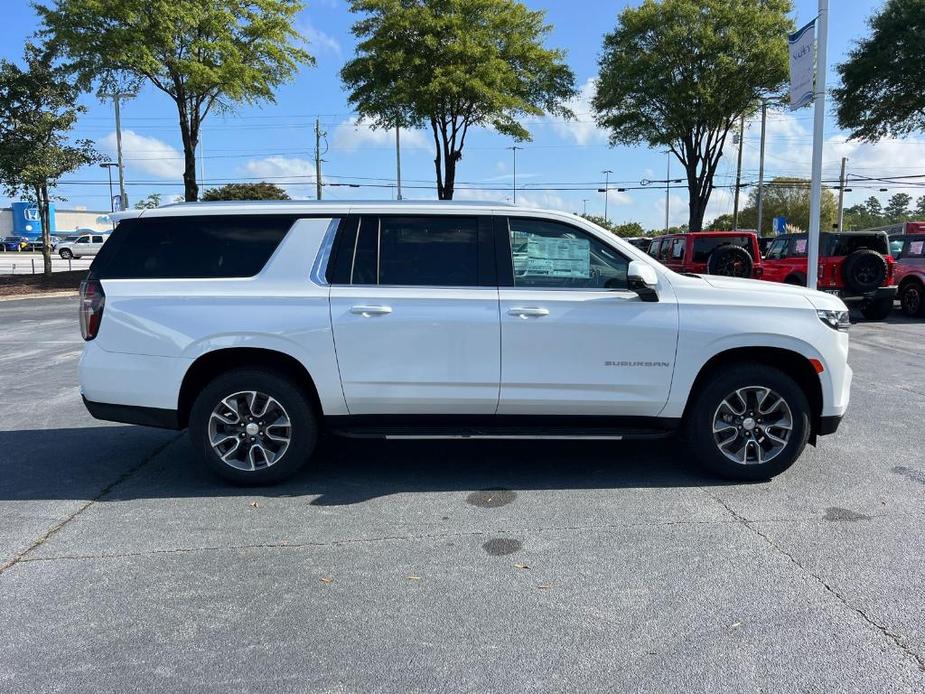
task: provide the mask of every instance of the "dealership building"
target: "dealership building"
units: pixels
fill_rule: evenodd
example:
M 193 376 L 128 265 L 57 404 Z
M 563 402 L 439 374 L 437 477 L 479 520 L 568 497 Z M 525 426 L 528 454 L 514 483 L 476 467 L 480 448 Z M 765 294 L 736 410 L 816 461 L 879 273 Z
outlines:
M 62 235 L 77 233 L 84 230 L 106 231 L 111 230 L 110 211 L 94 211 L 79 207 L 68 209 L 58 208 L 51 203 L 49 213 L 51 234 Z M 0 237 L 13 236 L 24 236 L 34 240 L 41 235 L 41 225 L 38 208 L 31 202 L 12 202 L 10 207 L 0 208 Z

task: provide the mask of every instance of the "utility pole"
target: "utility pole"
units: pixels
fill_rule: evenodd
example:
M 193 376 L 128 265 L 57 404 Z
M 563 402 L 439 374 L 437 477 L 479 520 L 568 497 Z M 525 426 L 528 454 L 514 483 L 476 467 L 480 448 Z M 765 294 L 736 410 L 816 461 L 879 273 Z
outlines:
M 848 159 L 847 157 L 842 157 L 841 164 L 840 179 L 838 205 L 837 231 L 842 232 L 843 230 L 844 203 L 844 196 L 846 184 L 846 166 Z
M 512 150 L 513 154 L 513 202 L 516 206 L 516 195 L 517 191 L 516 178 L 516 154 L 517 150 L 524 148 L 514 145 L 506 148 Z
M 665 233 L 667 234 L 669 230 L 670 206 L 670 176 L 671 154 L 670 150 L 665 152 L 667 156 L 666 177 L 666 187 L 665 210 Z
M 204 153 L 204 149 L 202 133 L 200 128 L 199 139 L 199 152 L 200 174 L 200 187 L 204 189 L 205 185 Z
M 744 124 L 745 118 L 744 113 L 740 116 L 740 124 L 737 161 L 737 168 L 734 200 L 733 223 L 733 230 L 738 230 L 739 205 L 739 201 L 741 182 L 741 173 L 742 157 L 744 142 Z
M 396 180 L 397 184 L 396 197 L 397 200 L 402 200 L 401 183 L 401 169 L 400 146 L 400 127 L 396 124 L 395 131 L 396 155 L 396 174 L 397 178 Z
M 128 199 L 125 188 L 124 165 L 122 149 L 121 119 L 120 104 L 121 98 L 135 96 L 131 93 L 114 92 L 102 95 L 113 99 L 115 116 L 117 152 L 117 158 L 119 174 L 119 184 L 121 209 L 124 210 L 128 208 Z
M 613 173 L 613 171 L 608 169 L 601 172 L 605 175 L 605 186 L 603 190 L 605 199 L 604 202 L 604 216 L 605 222 L 609 221 L 608 216 L 609 183 L 609 175 Z
M 583 204 L 583 215 L 587 215 L 587 204 L 589 200 L 588 199 L 584 199 L 582 200 Z
M 320 128 L 320 119 L 316 118 L 315 129 L 315 160 L 316 182 L 316 199 L 320 201 L 322 197 L 321 158 L 320 144 L 322 134 Z
M 807 286 L 812 289 L 816 289 L 818 285 L 818 275 L 821 207 L 821 177 L 825 115 L 827 43 L 828 7 L 828 0 L 819 0 L 818 7 L 817 30 L 816 69 L 814 92 L 814 120 L 810 212 L 807 255 Z
M 763 185 L 764 177 L 766 131 L 767 101 L 762 99 L 761 115 L 760 154 L 757 205 L 757 230 L 759 238 L 762 234 L 763 199 L 764 193 Z

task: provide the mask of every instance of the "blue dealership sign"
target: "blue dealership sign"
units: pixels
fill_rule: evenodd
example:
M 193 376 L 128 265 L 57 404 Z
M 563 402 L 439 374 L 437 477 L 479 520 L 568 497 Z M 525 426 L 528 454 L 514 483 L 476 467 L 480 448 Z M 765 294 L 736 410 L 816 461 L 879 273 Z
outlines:
M 773 217 L 773 227 L 774 233 L 778 235 L 786 233 L 786 229 L 787 221 L 785 217 L 781 216 Z
M 13 222 L 12 234 L 16 236 L 23 236 L 33 239 L 40 238 L 42 231 L 42 226 L 38 208 L 33 202 L 12 202 L 11 207 Z M 52 203 L 49 208 L 50 234 L 55 232 L 55 207 Z

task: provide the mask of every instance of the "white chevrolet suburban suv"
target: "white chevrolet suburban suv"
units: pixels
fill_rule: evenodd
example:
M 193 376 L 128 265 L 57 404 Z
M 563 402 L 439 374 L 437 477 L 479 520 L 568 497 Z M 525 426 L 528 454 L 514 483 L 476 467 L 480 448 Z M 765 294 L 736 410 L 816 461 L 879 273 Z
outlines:
M 752 280 L 676 274 L 631 245 L 576 215 L 493 204 L 425 203 L 260 202 L 183 204 L 120 214 L 118 226 L 95 259 L 81 291 L 80 319 L 85 345 L 79 368 L 82 395 L 90 413 L 98 419 L 180 429 L 188 427 L 197 455 L 217 474 L 236 483 L 266 483 L 291 475 L 310 459 L 320 432 L 373 437 L 631 438 L 683 433 L 686 447 L 710 471 L 738 479 L 767 479 L 787 469 L 815 437 L 834 432 L 847 408 L 852 372 L 848 365 L 848 310 L 837 297 L 798 287 Z

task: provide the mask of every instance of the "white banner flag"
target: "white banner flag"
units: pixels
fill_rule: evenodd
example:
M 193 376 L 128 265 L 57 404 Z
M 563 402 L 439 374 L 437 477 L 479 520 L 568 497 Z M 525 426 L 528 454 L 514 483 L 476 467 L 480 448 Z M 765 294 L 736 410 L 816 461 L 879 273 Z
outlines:
M 790 58 L 790 92 L 791 110 L 795 110 L 812 103 L 814 96 L 815 68 L 815 19 L 788 37 Z

